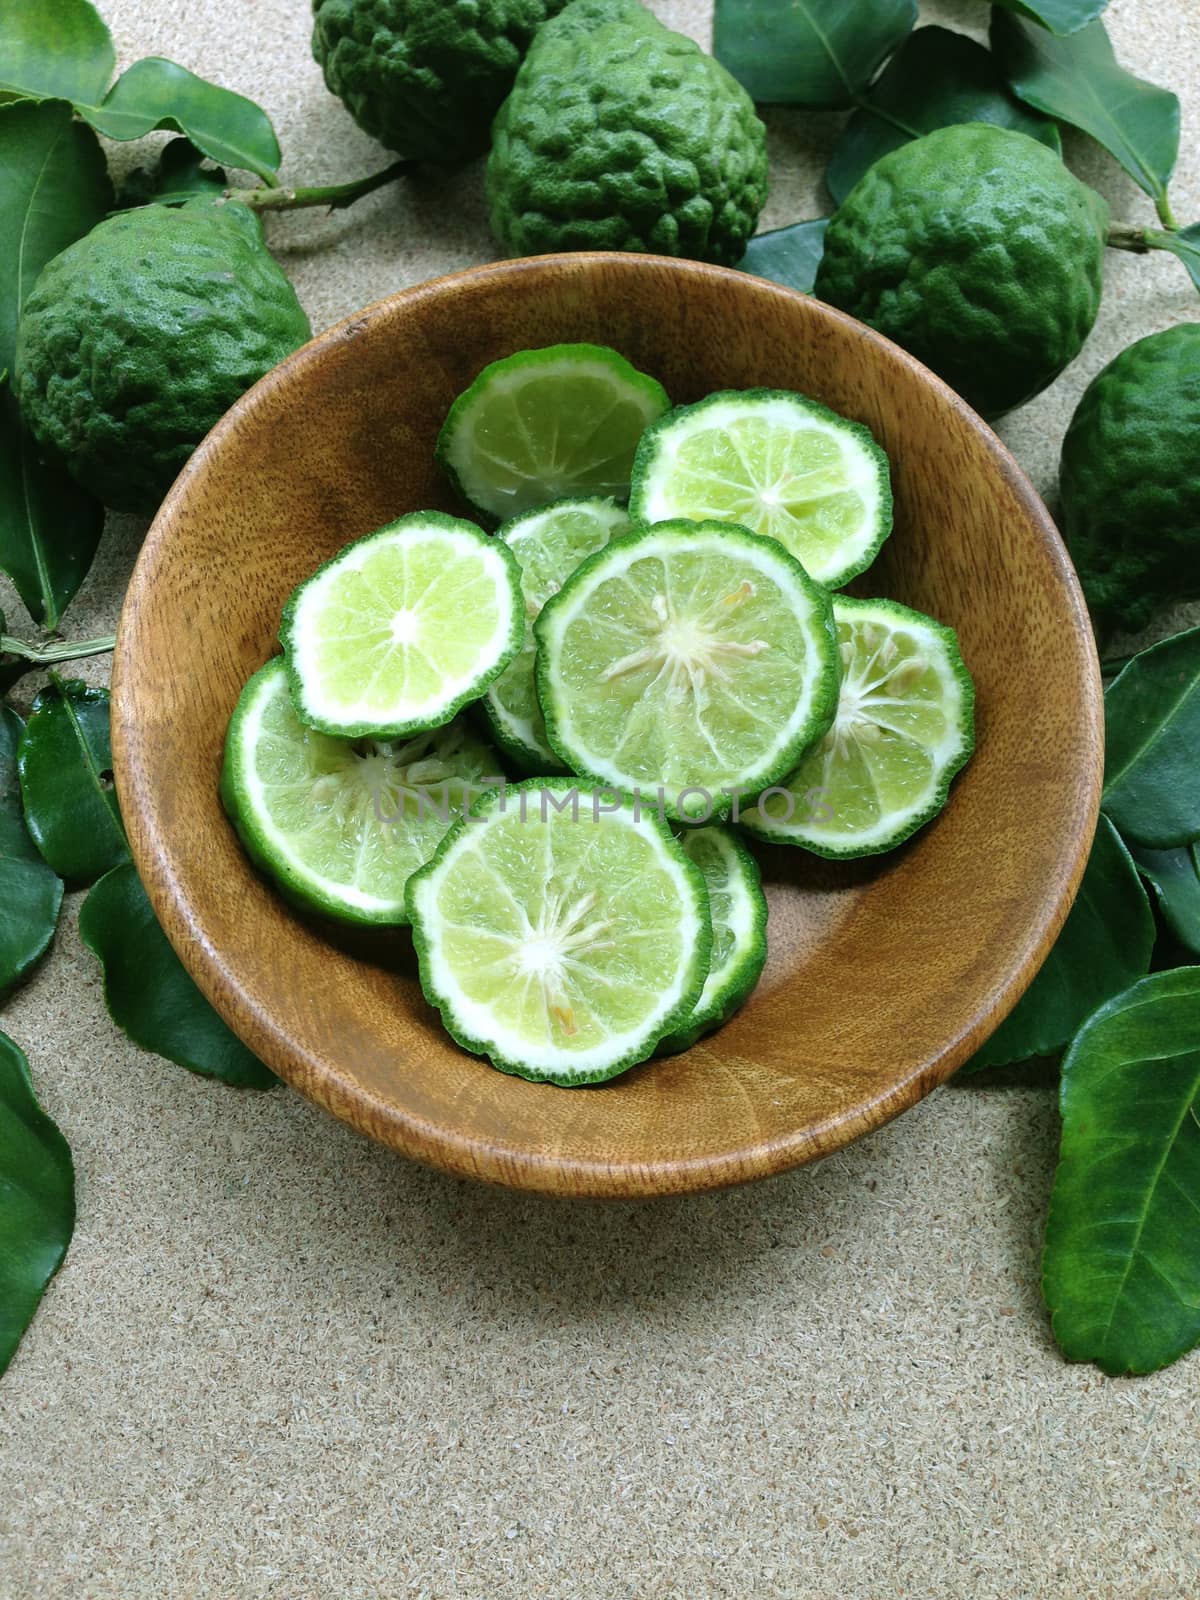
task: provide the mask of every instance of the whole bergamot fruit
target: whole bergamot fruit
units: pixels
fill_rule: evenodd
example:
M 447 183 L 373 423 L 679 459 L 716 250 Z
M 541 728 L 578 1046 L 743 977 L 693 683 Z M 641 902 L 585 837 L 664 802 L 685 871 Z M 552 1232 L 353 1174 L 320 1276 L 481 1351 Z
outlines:
M 151 514 L 198 443 L 243 392 L 311 335 L 309 323 L 286 276 L 267 250 L 257 217 L 242 205 L 201 200 L 176 208 L 153 204 L 111 216 L 44 266 L 27 300 L 18 330 L 13 387 L 25 422 L 39 446 L 63 461 L 76 480 L 112 508 Z
M 575 0 L 541 28 L 495 121 L 486 177 L 492 226 L 497 238 L 513 255 L 584 249 L 647 251 L 731 264 L 741 259 L 768 191 L 765 131 L 748 95 L 725 70 L 692 41 L 663 27 L 637 0 Z
M 1108 209 L 1101 197 L 1074 178 L 1053 150 L 1020 132 L 974 122 L 940 129 L 887 154 L 864 174 L 830 221 L 815 285 L 815 295 L 878 329 L 932 368 L 985 416 L 996 416 L 1038 393 L 1078 354 L 1094 322 L 1099 305 Z
M 561 9 L 566 0 L 314 0 L 313 52 L 324 73 L 327 86 L 345 105 L 361 128 L 387 146 L 414 159 L 452 165 L 483 153 L 488 147 L 491 120 L 509 90 L 538 25 Z
M 1083 394 L 1064 439 L 1060 479 L 1061 522 L 1097 628 L 1139 631 L 1161 605 L 1200 598 L 1200 323 L 1188 323 L 1148 336 L 1129 346 L 1098 374 Z

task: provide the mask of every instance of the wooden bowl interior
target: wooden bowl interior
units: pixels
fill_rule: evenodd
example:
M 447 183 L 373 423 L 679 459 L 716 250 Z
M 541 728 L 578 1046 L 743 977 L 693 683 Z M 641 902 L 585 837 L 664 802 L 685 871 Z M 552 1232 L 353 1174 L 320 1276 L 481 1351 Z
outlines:
M 459 1173 L 555 1192 L 620 1195 L 680 1192 L 752 1178 L 828 1152 L 904 1108 L 949 1074 L 1015 1003 L 1057 930 L 1083 866 L 1096 814 L 1101 757 L 1099 682 L 1088 624 L 1069 565 L 1043 507 L 993 434 L 949 390 L 889 343 L 820 304 L 734 272 L 646 257 L 556 257 L 477 270 L 402 293 L 319 338 L 256 387 L 213 432 L 176 486 L 148 537 L 123 614 L 113 687 L 117 782 L 137 861 L 166 930 L 205 993 L 253 1049 L 298 1089 L 378 1140 Z M 677 403 L 726 387 L 775 386 L 800 390 L 869 425 L 893 461 L 895 533 L 858 592 L 890 595 L 954 625 L 977 686 L 978 749 L 942 817 L 896 854 L 843 866 L 779 847 L 761 853 L 771 906 L 769 965 L 751 1002 L 720 1032 L 680 1057 L 648 1064 L 601 1088 L 564 1091 L 503 1076 L 453 1046 L 420 994 L 408 934 L 346 935 L 304 920 L 251 870 L 217 802 L 224 728 L 244 681 L 273 652 L 281 607 L 293 586 L 340 546 L 405 512 L 430 506 L 463 513 L 433 462 L 435 435 L 451 401 L 488 361 L 524 347 L 581 339 L 610 344 L 662 381 Z

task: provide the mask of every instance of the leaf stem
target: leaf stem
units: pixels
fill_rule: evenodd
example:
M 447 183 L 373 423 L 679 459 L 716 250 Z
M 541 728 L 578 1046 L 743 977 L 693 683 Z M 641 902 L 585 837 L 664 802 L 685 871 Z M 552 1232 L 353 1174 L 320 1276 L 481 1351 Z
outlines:
M 1170 206 L 1166 188 L 1155 198 L 1156 209 L 1159 219 L 1165 227 L 1173 231 L 1177 231 L 1178 225 Z
M 400 160 L 386 168 L 362 178 L 341 184 L 295 188 L 276 187 L 239 190 L 227 189 L 223 195 L 226 200 L 237 202 L 257 211 L 276 211 L 325 206 L 336 209 L 348 206 L 360 198 L 410 173 L 417 164 L 407 160 Z
M 0 633 L 0 655 L 12 655 L 42 667 L 112 652 L 116 641 L 114 635 L 102 636 L 86 640 L 52 642 L 44 644 L 33 643 Z
M 876 118 L 902 134 L 907 138 L 914 140 L 921 137 L 921 131 L 902 121 L 889 111 L 871 100 L 867 95 L 855 94 L 852 98 L 852 104 L 858 109 Z

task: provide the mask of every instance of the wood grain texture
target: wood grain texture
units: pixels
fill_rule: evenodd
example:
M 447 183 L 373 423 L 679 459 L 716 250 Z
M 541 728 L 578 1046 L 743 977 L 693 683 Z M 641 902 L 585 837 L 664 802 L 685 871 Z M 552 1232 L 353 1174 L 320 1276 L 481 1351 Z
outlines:
M 907 1108 L 950 1074 L 1015 1005 L 1061 925 L 1081 874 L 1096 821 L 1102 763 L 1102 701 L 1092 637 L 1070 564 L 1045 508 L 997 438 L 949 389 L 886 340 L 818 302 L 729 270 L 644 256 L 578 255 L 502 263 L 408 289 L 328 331 L 267 376 L 219 423 L 181 476 L 150 531 L 125 603 L 114 666 L 113 737 L 117 784 L 135 858 L 163 926 L 198 984 L 243 1040 L 302 1093 L 376 1140 L 455 1173 L 544 1192 L 609 1197 L 681 1193 L 754 1179 L 827 1154 Z M 685 403 L 721 387 L 797 388 L 871 427 L 893 461 L 897 531 L 856 591 L 893 596 L 955 626 L 978 689 L 978 748 L 942 816 L 897 853 L 865 863 L 830 863 L 782 847 L 761 852 L 770 905 L 770 961 L 752 1001 L 717 1034 L 681 1056 L 644 1065 L 606 1086 L 567 1091 L 502 1075 L 454 1047 L 419 991 L 408 933 L 353 938 L 302 920 L 252 871 L 219 807 L 217 782 L 224 729 L 244 681 L 273 652 L 281 607 L 294 585 L 343 544 L 406 512 L 433 506 L 462 513 L 434 465 L 433 442 L 449 404 L 487 362 L 523 347 L 580 339 L 612 344 Z

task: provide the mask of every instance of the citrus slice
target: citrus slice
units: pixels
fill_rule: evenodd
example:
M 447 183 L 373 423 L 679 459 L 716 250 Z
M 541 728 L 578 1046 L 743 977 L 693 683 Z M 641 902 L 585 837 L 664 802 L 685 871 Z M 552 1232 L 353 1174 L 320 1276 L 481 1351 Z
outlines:
M 730 1018 L 752 991 L 762 972 L 767 953 L 766 931 L 768 911 L 758 866 L 747 849 L 728 828 L 716 825 L 683 830 L 679 845 L 702 872 L 708 894 L 713 933 L 709 972 L 696 1007 L 683 1028 L 660 1041 L 657 1054 L 685 1051 L 706 1034 Z
M 681 521 L 627 533 L 587 559 L 543 609 L 535 624 L 537 685 L 550 745 L 574 771 L 624 789 L 653 794 L 667 816 L 686 821 L 719 820 L 730 813 L 734 798 L 751 796 L 791 770 L 804 748 L 827 729 L 837 704 L 838 660 L 830 597 L 778 543 L 725 524 Z
M 611 499 L 582 498 L 563 502 L 516 517 L 500 528 L 497 536 L 508 544 L 520 564 L 526 623 L 523 647 L 486 692 L 484 706 L 499 744 L 526 767 L 537 772 L 562 771 L 562 763 L 548 745 L 535 685 L 535 641 L 531 625 L 544 605 L 585 558 L 604 546 L 613 535 L 629 530 L 629 516 Z
M 408 899 L 422 987 L 454 1039 L 507 1073 L 567 1086 L 609 1079 L 648 1057 L 661 1037 L 682 1024 L 693 1011 L 708 971 L 711 931 L 704 879 L 659 818 L 629 797 L 576 787 L 571 778 L 534 779 L 478 800 L 470 817 L 448 833 L 432 860 L 409 880 Z
M 801 395 L 786 391 L 758 389 L 717 393 L 693 405 L 677 408 L 647 430 L 637 451 L 630 502 L 633 520 L 649 523 L 681 517 L 730 521 L 780 541 L 817 581 L 837 589 L 870 565 L 892 526 L 892 499 L 887 458 L 868 429 Z
M 300 906 L 345 921 L 373 924 L 406 923 L 405 888 L 409 875 L 428 860 L 450 826 L 491 783 L 500 783 L 497 754 L 474 735 L 462 716 L 443 728 L 401 741 L 335 738 L 305 727 L 294 713 L 284 661 L 277 656 L 252 677 L 241 695 L 227 732 L 221 788 L 224 804 L 251 859 Z
M 627 499 L 634 453 L 644 428 L 665 412 L 670 402 L 661 385 L 609 348 L 580 342 L 522 351 L 488 365 L 452 405 L 437 441 L 437 456 L 464 499 L 486 514 L 503 519 L 565 497 L 598 495 Z
M 474 525 L 436 512 L 418 512 L 345 547 L 295 590 L 284 609 L 281 637 L 299 719 L 317 730 L 340 736 L 399 736 L 443 725 L 466 703 L 479 697 L 521 646 L 524 628 L 518 566 L 507 546 L 489 537 Z
M 888 600 L 856 600 L 837 596 L 834 605 L 843 675 L 836 719 L 822 741 L 804 756 L 795 772 L 738 818 L 750 832 L 774 842 L 798 844 L 825 856 L 846 857 L 878 853 L 896 846 L 939 812 L 945 803 L 951 780 L 966 762 L 974 747 L 974 690 L 953 630 L 920 613 Z

